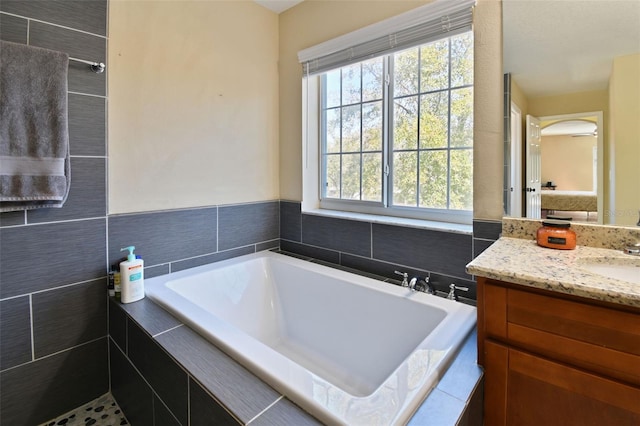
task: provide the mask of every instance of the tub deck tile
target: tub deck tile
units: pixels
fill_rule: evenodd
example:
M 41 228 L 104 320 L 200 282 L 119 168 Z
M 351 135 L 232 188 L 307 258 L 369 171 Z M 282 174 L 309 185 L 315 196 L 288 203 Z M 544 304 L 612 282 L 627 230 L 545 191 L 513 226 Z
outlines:
M 159 306 L 154 303 L 150 300 L 146 298 L 136 302 L 125 304 L 119 304 L 128 315 L 132 319 L 149 334 L 153 336 L 171 329 L 181 324 L 181 322 Z M 111 303 L 119 303 L 113 301 Z
M 298 407 L 288 399 L 283 398 L 267 410 L 251 423 L 251 426 L 291 425 L 302 426 L 319 426 L 323 424 Z
M 183 326 L 159 335 L 156 339 L 164 349 L 176 359 L 209 392 L 240 420 L 245 424 L 272 404 L 280 397 L 279 393 L 192 330 L 187 327 Z

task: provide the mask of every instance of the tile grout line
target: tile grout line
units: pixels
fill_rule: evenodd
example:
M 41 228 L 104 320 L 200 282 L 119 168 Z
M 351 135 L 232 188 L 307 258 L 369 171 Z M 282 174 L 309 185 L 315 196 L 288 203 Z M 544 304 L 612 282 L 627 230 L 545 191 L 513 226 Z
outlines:
M 30 324 L 30 328 L 31 350 L 31 361 L 33 362 L 36 360 L 35 355 L 35 346 L 34 329 L 33 306 L 33 298 L 32 300 L 33 293 L 29 294 L 29 304 Z
M 244 425 L 246 426 L 250 425 L 254 420 L 255 420 L 263 414 L 277 403 L 284 398 L 284 395 L 280 395 L 277 399 L 265 408 L 251 419 Z
M 175 326 L 163 331 L 151 336 L 154 340 L 155 339 L 159 336 L 176 329 L 184 325 L 182 323 Z
M 107 39 L 107 36 L 78 29 L 58 24 L 51 22 L 29 17 L 22 15 L 17 14 L 3 11 L 1 11 L 0 14 L 4 14 L 10 16 L 12 16 L 24 19 L 28 21 L 28 29 L 29 29 L 31 21 L 53 26 L 56 27 L 97 37 Z

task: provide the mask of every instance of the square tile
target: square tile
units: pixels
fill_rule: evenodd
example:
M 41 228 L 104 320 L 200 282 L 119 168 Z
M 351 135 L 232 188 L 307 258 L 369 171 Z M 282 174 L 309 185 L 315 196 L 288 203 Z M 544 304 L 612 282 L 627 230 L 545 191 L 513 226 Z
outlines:
M 126 314 L 118 305 L 114 298 L 109 298 L 108 309 L 108 316 L 109 314 L 108 322 L 109 326 L 108 330 L 110 338 L 115 342 L 124 353 L 126 353 L 127 323 L 127 318 Z
M 402 277 L 395 273 L 395 271 L 404 272 L 408 274 L 410 278 L 415 277 L 427 277 L 430 272 L 422 270 L 380 261 L 346 254 L 341 254 L 341 264 L 347 267 L 367 272 L 378 276 L 383 277 L 397 281 L 402 281 Z
M 69 134 L 70 154 L 74 156 L 106 156 L 106 98 L 70 93 L 68 96 L 68 116 Z
M 28 226 L 0 228 L 0 263 L 2 267 L 0 271 L 0 298 L 6 298 L 73 283 L 95 279 L 106 275 L 105 265 L 106 251 L 106 219 L 93 219 Z
M 153 402 L 154 418 L 154 426 L 181 426 L 179 422 L 173 415 L 170 411 L 158 397 L 154 394 Z M 190 424 L 193 425 L 193 423 Z
M 21 297 L 0 301 L 0 371 L 32 360 L 31 333 L 31 327 L 30 304 L 28 295 Z
M 81 30 L 91 33 L 106 36 L 107 8 L 107 0 L 102 0 L 80 1 L 58 0 L 2 0 L 0 7 L 2 11 L 27 17 Z
M 502 231 L 502 221 L 495 221 L 473 220 L 473 237 L 477 238 L 493 240 L 495 241 L 499 238 Z
M 269 202 L 219 207 L 218 229 L 218 249 L 220 251 L 271 240 L 279 238 L 279 202 Z
M 173 328 L 181 324 L 181 322 L 148 298 L 145 298 L 136 302 L 125 304 L 115 301 L 111 302 L 117 307 L 126 313 L 135 323 L 141 327 L 152 336 Z
M 473 256 L 474 258 L 481 254 L 483 252 L 490 246 L 494 243 L 494 241 L 482 240 L 478 239 L 474 239 L 473 241 L 474 247 L 474 252 Z
M 465 273 L 465 265 L 471 261 L 472 253 L 472 239 L 470 235 L 397 226 L 373 224 L 373 257 L 380 260 L 466 279 L 471 277 Z
M 20 17 L 12 16 L 4 14 L 0 14 L 0 40 L 17 43 L 26 44 L 27 42 L 27 29 L 28 27 L 27 20 Z
M 147 267 L 216 252 L 216 232 L 217 212 L 216 208 L 195 209 L 109 216 L 109 263 L 119 262 L 125 256 L 125 252 L 121 252 L 120 248 L 132 245 L 136 246 L 136 253 L 142 256 Z
M 28 223 L 40 223 L 76 219 L 100 217 L 106 217 L 106 206 L 106 158 L 71 158 L 71 185 L 67 200 L 62 208 L 48 208 L 29 210 L 27 214 Z
M 0 392 L 0 416 L 3 425 L 31 425 L 41 423 L 79 406 L 106 393 L 109 389 L 107 339 L 103 338 L 81 346 L 32 362 L 17 367 L 0 373 L 0 388 L 12 390 Z
M 190 405 L 190 426 L 209 426 L 213 424 L 217 426 L 238 426 L 242 424 L 215 401 L 200 385 L 190 378 L 189 383 Z
M 14 211 L 12 212 L 8 212 L 0 213 L 0 227 L 13 226 L 22 225 L 26 224 L 26 216 L 25 211 Z
M 171 272 L 177 272 L 182 270 L 217 262 L 228 259 L 256 252 L 253 246 L 246 246 L 240 248 L 228 250 L 205 256 L 204 256 L 171 263 Z
M 171 358 L 158 343 L 133 323 L 128 321 L 128 357 L 150 385 L 159 398 L 166 404 L 169 409 L 182 424 L 188 424 L 188 376 Z
M 306 257 L 323 260 L 330 263 L 339 264 L 340 262 L 340 253 L 336 252 L 337 251 L 323 249 L 285 240 L 281 240 L 281 250 L 287 252 Z
M 143 379 L 116 345 L 110 342 L 109 350 L 110 360 L 111 384 L 111 391 L 118 404 L 122 409 L 131 425 L 142 426 L 154 426 L 153 421 L 154 416 L 153 400 L 154 396 L 152 391 Z
M 58 289 L 37 293 L 32 296 L 33 302 L 34 349 L 36 358 L 42 357 L 107 335 L 107 279 L 97 280 Z
M 209 342 L 187 327 L 183 326 L 157 336 L 156 340 L 181 364 L 186 368 L 195 379 L 237 418 L 246 423 L 275 401 L 281 396 L 273 389 Z
M 443 425 L 456 425 L 465 407 L 465 403 L 437 389 L 433 389 L 425 401 L 419 408 L 412 418 L 408 421 L 408 426 Z
M 280 238 L 298 242 L 301 242 L 301 220 L 302 222 L 301 205 L 299 202 L 294 202 L 280 201 Z
M 30 21 L 29 44 L 35 46 L 68 53 L 72 58 L 106 63 L 106 42 L 105 38 L 63 28 L 36 21 Z M 106 96 L 106 72 L 99 74 L 92 72 L 86 64 L 70 61 L 68 73 L 68 91 L 102 96 Z
M 305 244 L 367 257 L 371 257 L 371 224 L 367 222 L 303 214 L 302 217 L 302 242 Z

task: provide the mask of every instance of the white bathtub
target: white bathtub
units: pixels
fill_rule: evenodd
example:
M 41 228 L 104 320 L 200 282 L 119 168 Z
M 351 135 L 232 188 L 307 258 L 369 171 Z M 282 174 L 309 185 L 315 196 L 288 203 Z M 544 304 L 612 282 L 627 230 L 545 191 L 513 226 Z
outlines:
M 368 425 L 405 424 L 443 374 L 456 351 L 476 322 L 476 309 L 470 306 L 302 260 L 271 252 L 261 252 L 146 280 L 146 294 L 298 405 L 328 424 Z

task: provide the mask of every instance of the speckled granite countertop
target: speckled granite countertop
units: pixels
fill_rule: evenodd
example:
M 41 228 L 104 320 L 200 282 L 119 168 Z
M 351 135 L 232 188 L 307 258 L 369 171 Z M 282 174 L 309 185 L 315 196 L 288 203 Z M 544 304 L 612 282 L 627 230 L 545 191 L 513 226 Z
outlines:
M 574 250 L 557 250 L 539 247 L 534 240 L 516 238 L 502 237 L 466 266 L 467 272 L 474 275 L 577 296 L 636 307 L 640 307 L 640 284 L 604 277 L 580 268 L 581 258 L 601 258 L 604 264 L 621 263 L 640 264 L 640 258 L 624 254 L 618 250 L 579 246 Z

